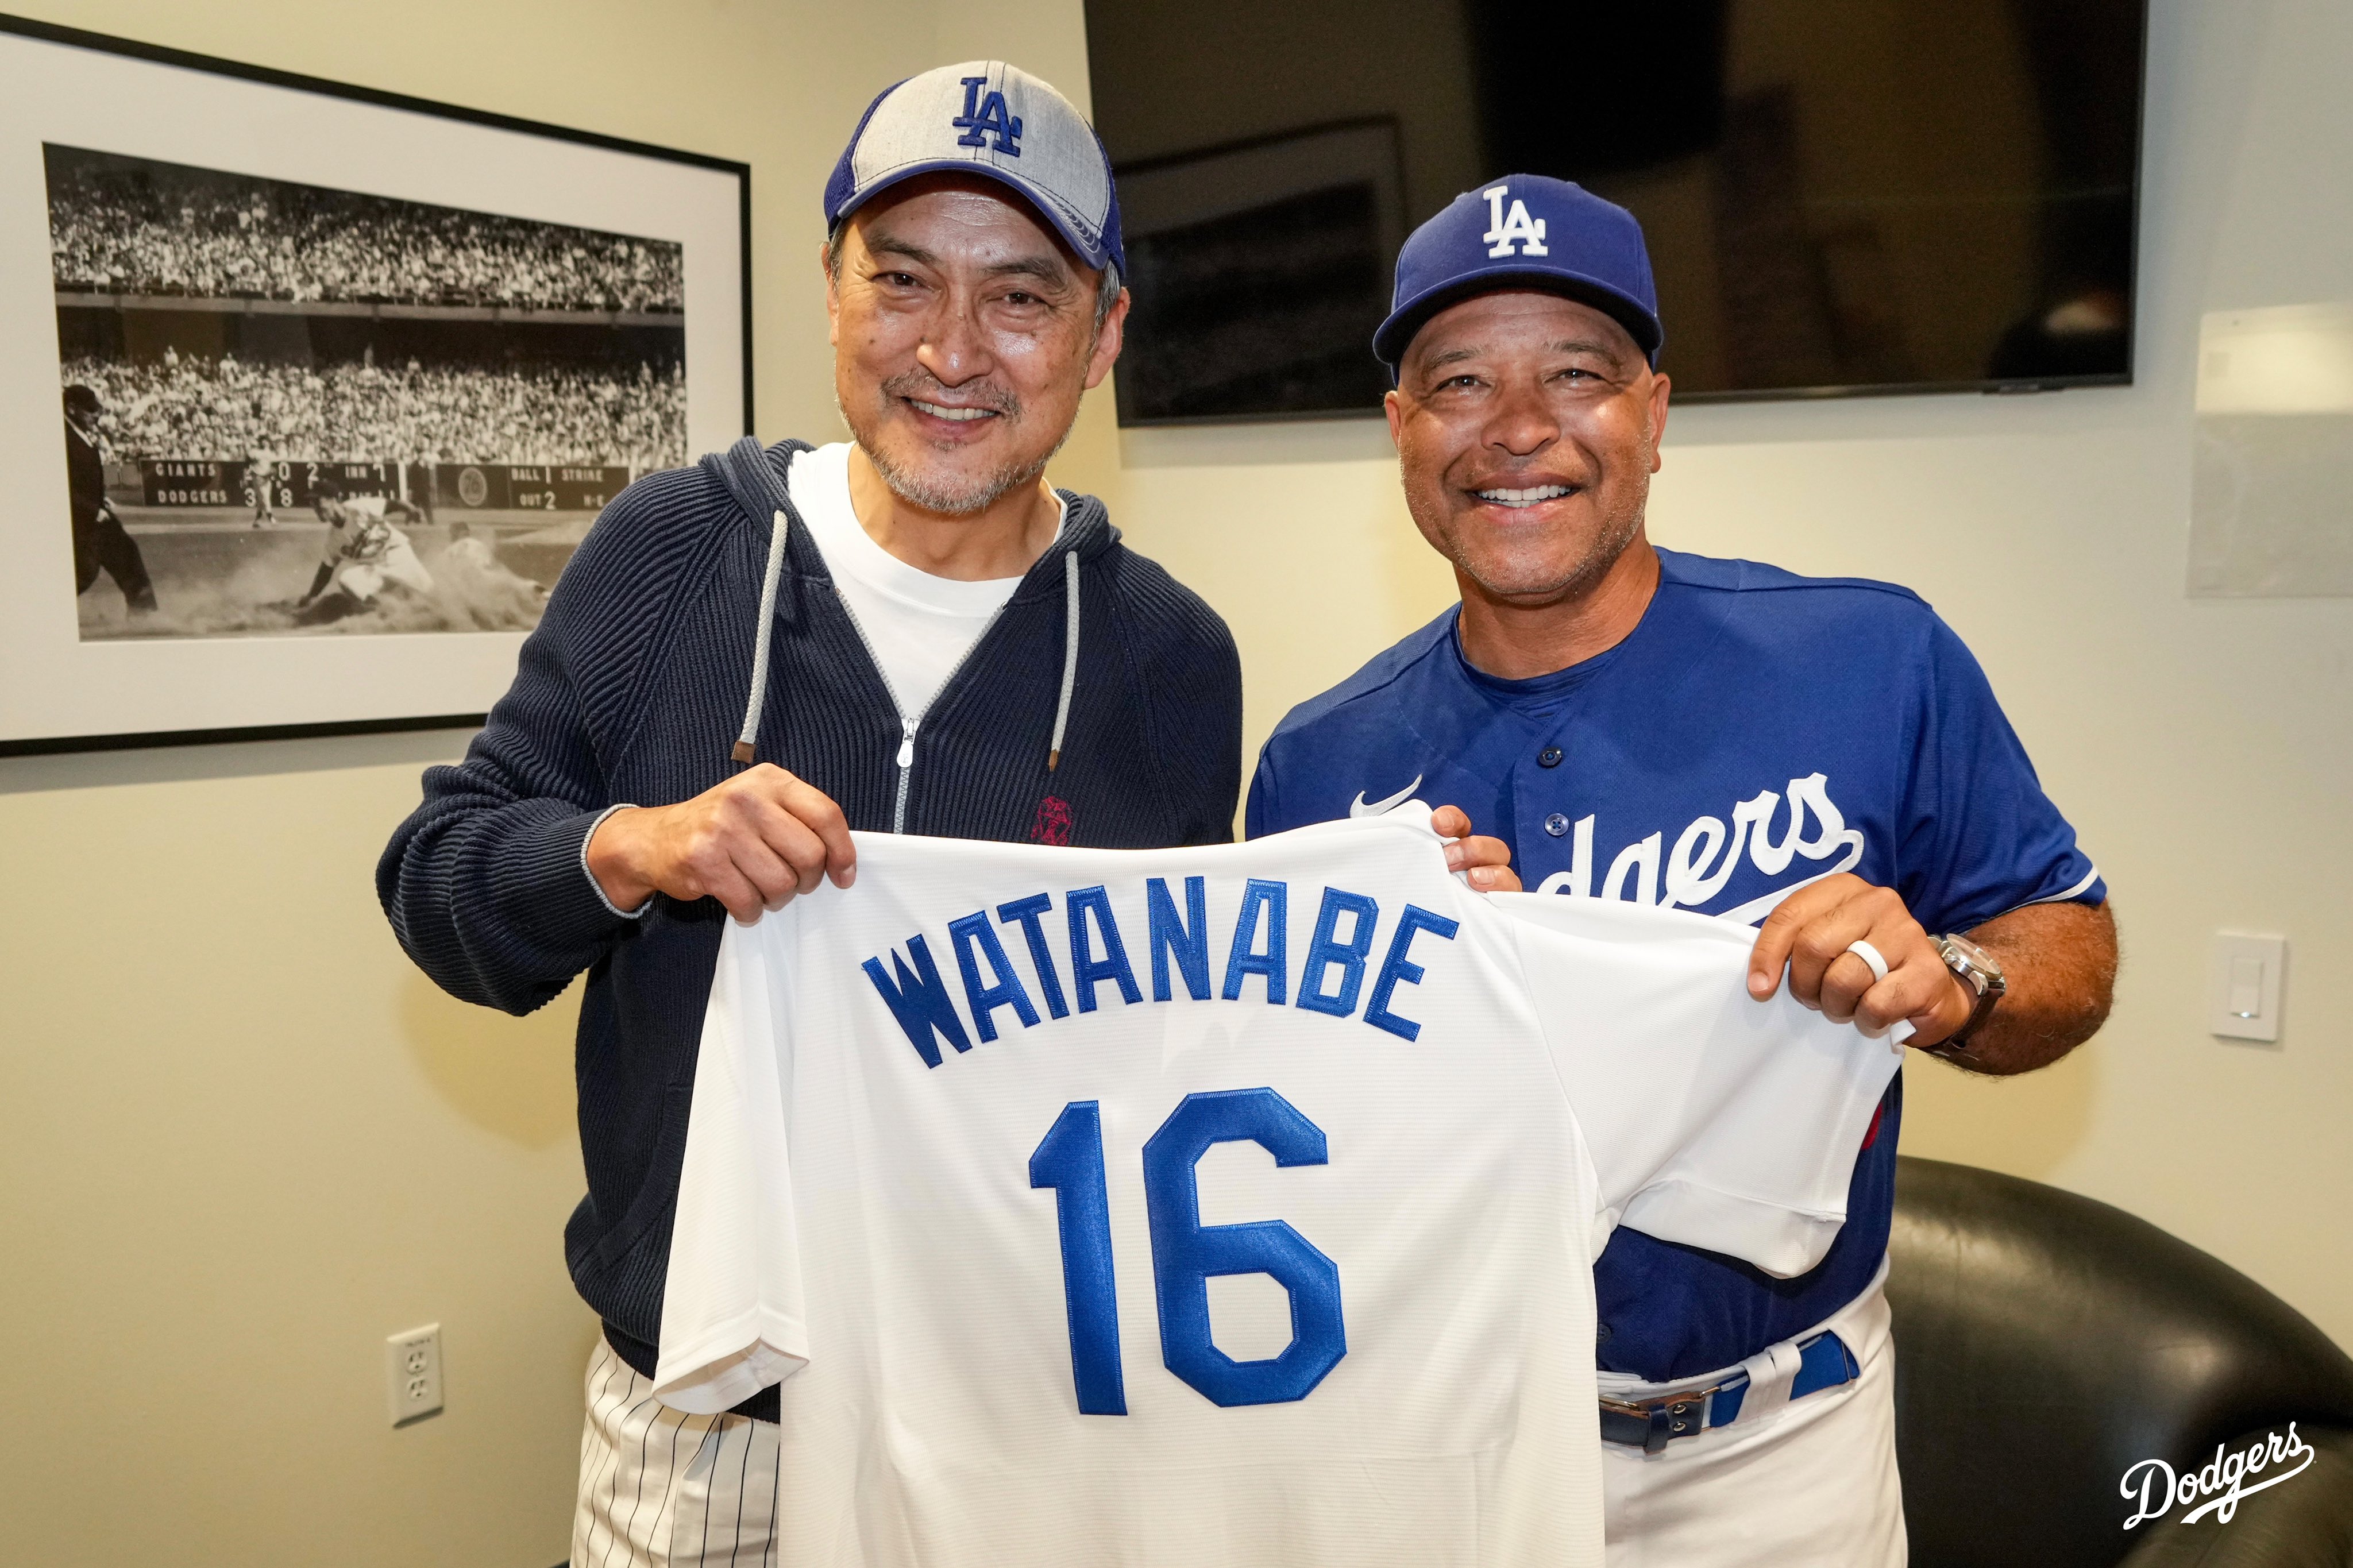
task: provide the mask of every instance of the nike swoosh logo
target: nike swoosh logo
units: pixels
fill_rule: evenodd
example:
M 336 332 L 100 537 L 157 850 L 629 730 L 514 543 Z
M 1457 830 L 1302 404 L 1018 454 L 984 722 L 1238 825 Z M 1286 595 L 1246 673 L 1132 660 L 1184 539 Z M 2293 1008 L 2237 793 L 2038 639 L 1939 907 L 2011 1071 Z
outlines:
M 1359 818 L 1379 816 L 1409 800 L 1423 783 L 1423 776 L 1418 774 L 1409 784 L 1396 793 L 1377 802 L 1367 803 L 1362 792 L 1358 792 L 1349 809 L 1350 818 Z

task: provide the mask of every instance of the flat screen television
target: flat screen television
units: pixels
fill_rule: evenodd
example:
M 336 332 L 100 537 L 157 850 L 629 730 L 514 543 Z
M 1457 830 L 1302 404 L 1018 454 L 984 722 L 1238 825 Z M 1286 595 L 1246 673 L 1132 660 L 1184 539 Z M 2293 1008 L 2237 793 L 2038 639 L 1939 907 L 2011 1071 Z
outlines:
M 1118 174 L 1134 300 L 1116 382 L 1124 425 L 1241 420 L 1371 413 L 1389 384 L 1368 342 L 1388 305 L 1393 258 L 1407 232 L 1459 194 L 1515 172 L 1567 177 L 1633 211 L 1647 232 L 1667 335 L 1661 362 L 1683 401 L 1906 392 L 2035 390 L 2130 382 L 2145 0 L 1662 0 L 1613 6 L 1554 0 L 1086 0 L 1093 113 Z

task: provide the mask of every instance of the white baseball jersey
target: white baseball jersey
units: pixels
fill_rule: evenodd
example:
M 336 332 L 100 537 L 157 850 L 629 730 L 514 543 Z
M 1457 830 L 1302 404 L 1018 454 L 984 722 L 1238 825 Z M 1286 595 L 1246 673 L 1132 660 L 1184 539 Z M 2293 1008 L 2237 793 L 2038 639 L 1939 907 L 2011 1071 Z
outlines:
M 861 835 L 853 888 L 825 888 L 723 938 L 699 1061 L 670 1263 L 656 1392 L 680 1409 L 717 1412 L 780 1379 L 779 1561 L 797 1565 L 1599 1565 L 1602 1551 L 1591 1259 L 1620 1219 L 1788 1273 L 1810 1266 L 1838 1228 L 1852 1156 L 1896 1059 L 1889 1047 L 1788 1001 L 1754 1002 L 1743 983 L 1753 932 L 1673 910 L 1472 892 L 1447 870 L 1425 806 L 1229 846 L 1124 853 Z

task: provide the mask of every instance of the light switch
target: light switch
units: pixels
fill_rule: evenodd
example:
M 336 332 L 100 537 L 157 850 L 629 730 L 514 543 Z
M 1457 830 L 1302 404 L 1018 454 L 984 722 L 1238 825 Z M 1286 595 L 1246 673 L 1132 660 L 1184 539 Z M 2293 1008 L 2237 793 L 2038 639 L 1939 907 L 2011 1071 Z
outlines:
M 2285 951 L 2284 937 L 2221 932 L 2214 936 L 2210 967 L 2209 1008 L 2211 1032 L 2221 1037 L 2268 1042 L 2278 1041 Z

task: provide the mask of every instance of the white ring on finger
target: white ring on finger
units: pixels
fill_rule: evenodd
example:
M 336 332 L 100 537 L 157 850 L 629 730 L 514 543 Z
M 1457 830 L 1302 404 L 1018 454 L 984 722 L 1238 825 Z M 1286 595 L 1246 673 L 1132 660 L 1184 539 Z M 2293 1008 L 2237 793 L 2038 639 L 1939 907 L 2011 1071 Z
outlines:
M 1873 973 L 1874 984 L 1887 980 L 1891 967 L 1878 950 L 1866 940 L 1858 939 L 1848 946 L 1846 951 L 1861 959 Z
M 1875 984 L 1888 979 L 1890 968 L 1882 953 L 1868 940 L 1857 939 L 1846 951 L 1862 960 L 1873 973 Z M 1891 1046 L 1899 1052 L 1916 1031 L 1907 1019 L 1898 1019 L 1889 1026 L 1885 1036 Z

